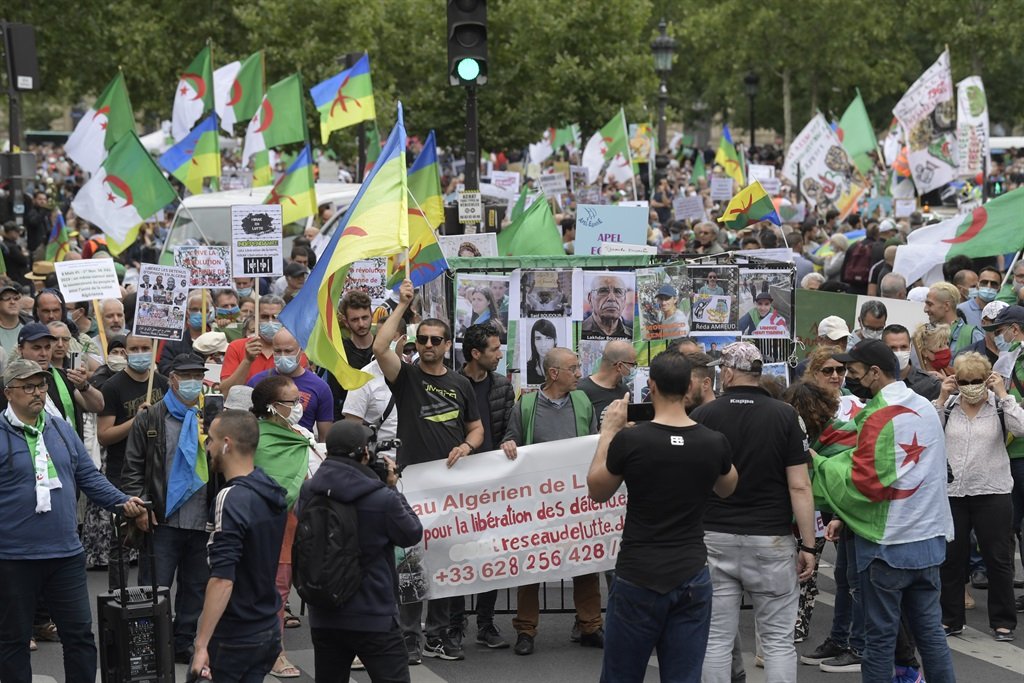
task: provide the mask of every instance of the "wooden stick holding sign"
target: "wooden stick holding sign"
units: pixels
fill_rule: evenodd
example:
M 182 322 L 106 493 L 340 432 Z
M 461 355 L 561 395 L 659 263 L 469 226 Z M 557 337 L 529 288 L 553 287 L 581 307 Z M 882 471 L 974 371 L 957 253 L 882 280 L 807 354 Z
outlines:
M 157 356 L 155 350 L 155 344 L 154 347 L 154 352 L 152 353 L 151 362 L 148 374 L 146 397 L 146 404 L 152 405 L 152 397 L 154 378 L 156 372 L 157 360 Z
M 186 333 L 185 328 L 188 315 L 187 297 L 188 293 L 188 270 L 183 267 L 142 264 L 136 301 L 136 308 L 131 336 L 146 337 L 156 340 L 180 341 Z M 157 355 L 155 349 L 151 360 L 147 382 L 146 402 L 151 404 L 154 379 L 157 365 Z
M 101 306 L 99 299 L 92 299 L 92 305 L 97 322 L 98 334 L 100 340 L 102 357 L 106 360 L 107 352 L 107 341 Z

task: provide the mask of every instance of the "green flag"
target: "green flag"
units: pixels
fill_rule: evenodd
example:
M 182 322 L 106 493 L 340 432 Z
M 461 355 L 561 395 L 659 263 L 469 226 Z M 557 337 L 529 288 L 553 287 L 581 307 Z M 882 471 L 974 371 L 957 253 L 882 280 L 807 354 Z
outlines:
M 858 169 L 863 173 L 870 171 L 874 164 L 868 153 L 877 150 L 877 140 L 863 101 L 858 89 L 855 97 L 840 119 L 837 134 L 843 146 L 853 159 Z
M 522 187 L 518 198 L 512 209 L 509 218 L 513 222 L 522 215 L 526 208 L 526 199 L 529 192 L 528 186 L 524 183 Z
M 603 144 L 605 160 L 613 160 L 617 154 L 622 154 L 624 158 L 629 158 L 629 139 L 624 110 L 620 107 L 620 112 L 611 119 L 600 131 Z
M 528 209 L 498 234 L 497 240 L 499 256 L 535 256 L 564 255 L 565 253 L 559 230 L 554 221 L 550 206 L 546 199 L 538 198 Z
M 706 168 L 702 151 L 698 150 L 694 164 L 691 179 L 693 183 L 701 179 L 707 179 Z

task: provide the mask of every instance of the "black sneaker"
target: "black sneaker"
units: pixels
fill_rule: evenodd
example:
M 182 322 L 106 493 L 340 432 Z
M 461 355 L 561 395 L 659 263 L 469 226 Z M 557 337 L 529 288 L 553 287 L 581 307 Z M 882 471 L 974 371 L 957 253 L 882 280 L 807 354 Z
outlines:
M 848 650 L 841 646 L 830 638 L 827 638 L 820 646 L 810 653 L 805 655 L 800 655 L 800 662 L 807 665 L 819 665 L 822 661 L 837 657 Z
M 516 655 L 531 655 L 534 651 L 534 638 L 524 633 L 520 633 L 517 638 L 517 641 L 514 647 L 514 651 Z
M 417 637 L 414 635 L 409 635 L 404 637 L 405 644 L 408 655 L 408 663 L 410 666 L 422 664 L 422 660 Z
M 976 570 L 971 573 L 970 581 L 973 587 L 977 589 L 988 589 L 989 585 L 989 581 L 986 572 L 981 570 Z
M 493 649 L 502 649 L 507 648 L 511 645 L 501 636 L 497 627 L 492 624 L 488 624 L 478 630 L 476 641 L 477 643 Z
M 581 635 L 580 625 L 578 619 L 574 619 L 574 623 L 571 631 L 570 638 L 570 642 L 580 642 Z
M 861 670 L 861 664 L 862 658 L 848 650 L 834 658 L 824 660 L 819 664 L 819 668 L 822 672 L 833 673 L 859 673 Z
M 603 628 L 598 628 L 597 630 L 591 633 L 581 633 L 580 638 L 580 645 L 584 647 L 604 648 L 604 633 Z
M 444 660 L 453 661 L 464 659 L 464 653 L 462 647 L 448 636 L 440 637 L 427 638 L 423 650 L 423 656 L 439 658 Z

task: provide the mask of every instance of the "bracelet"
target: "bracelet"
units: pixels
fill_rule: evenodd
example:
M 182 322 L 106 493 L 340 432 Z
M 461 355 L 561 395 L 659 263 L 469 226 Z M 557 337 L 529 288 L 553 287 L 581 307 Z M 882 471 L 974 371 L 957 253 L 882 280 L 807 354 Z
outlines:
M 816 554 L 816 548 L 804 546 L 802 543 L 798 544 L 798 548 L 800 551 L 812 554 Z

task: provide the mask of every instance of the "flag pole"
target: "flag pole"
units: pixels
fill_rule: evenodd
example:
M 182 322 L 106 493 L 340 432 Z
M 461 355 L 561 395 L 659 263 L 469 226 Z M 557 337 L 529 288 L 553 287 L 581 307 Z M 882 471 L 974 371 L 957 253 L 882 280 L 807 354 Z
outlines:
M 1002 284 L 1000 288 L 1005 287 L 1008 282 L 1012 277 L 1013 269 L 1016 263 L 1020 258 L 1022 254 L 1022 251 L 1018 250 L 1014 255 L 1009 266 L 1006 270 Z
M 98 328 L 98 335 L 100 339 L 102 356 L 105 360 L 107 357 L 107 341 L 99 299 L 92 299 L 92 304 Z
M 631 175 L 632 186 L 634 197 L 634 201 L 638 201 L 638 193 L 636 183 L 636 175 L 633 171 L 633 164 L 630 145 L 629 142 L 628 125 L 625 118 L 624 111 L 620 106 L 620 114 L 626 135 L 626 141 L 627 161 Z
M 157 362 L 156 353 L 154 352 L 151 359 L 151 363 L 149 368 L 147 385 L 146 400 L 146 404 L 152 404 L 152 395 L 155 371 Z

